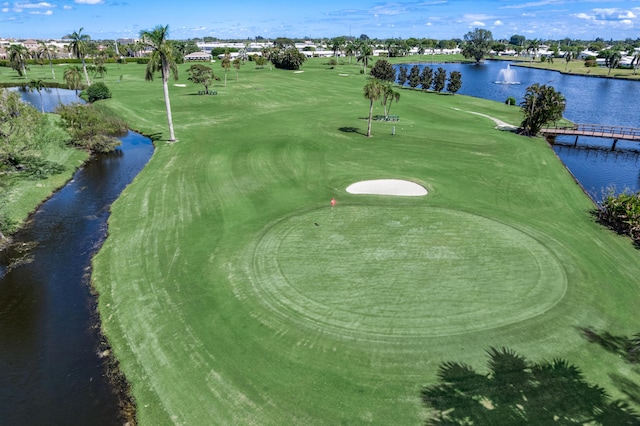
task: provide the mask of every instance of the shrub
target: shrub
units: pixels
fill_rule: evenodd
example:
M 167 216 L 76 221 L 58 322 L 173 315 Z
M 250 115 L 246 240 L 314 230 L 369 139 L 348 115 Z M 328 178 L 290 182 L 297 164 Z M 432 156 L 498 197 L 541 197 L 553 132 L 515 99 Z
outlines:
M 640 244 L 640 192 L 633 194 L 628 192 L 624 192 L 616 196 L 612 191 L 609 192 L 600 204 L 598 211 L 598 217 L 601 222 L 618 233 L 628 235 L 633 240 L 635 244 Z
M 373 77 L 383 81 L 395 82 L 396 78 L 396 71 L 394 67 L 388 61 L 384 59 L 379 59 L 375 64 L 371 70 L 370 73 Z
M 585 61 L 585 67 L 596 67 L 597 65 L 597 63 L 595 59 L 588 59 L 586 60 Z
M 136 59 L 136 61 L 137 64 L 141 64 L 145 65 L 148 64 L 149 60 L 149 58 L 140 58 Z
M 505 104 L 512 106 L 517 104 L 515 103 L 517 102 L 515 98 L 510 96 L 505 100 Z
M 56 111 L 61 117 L 61 121 L 60 125 L 68 132 L 71 137 L 70 145 L 85 149 L 91 152 L 112 152 L 120 142 L 117 137 L 126 133 L 127 129 L 126 123 L 118 117 L 103 108 L 99 108 L 99 104 L 89 104 L 85 105 L 77 104 L 63 105 L 59 106 Z
M 108 87 L 102 82 L 93 83 L 86 91 L 86 94 L 89 102 L 94 102 L 99 100 L 111 98 L 111 93 Z

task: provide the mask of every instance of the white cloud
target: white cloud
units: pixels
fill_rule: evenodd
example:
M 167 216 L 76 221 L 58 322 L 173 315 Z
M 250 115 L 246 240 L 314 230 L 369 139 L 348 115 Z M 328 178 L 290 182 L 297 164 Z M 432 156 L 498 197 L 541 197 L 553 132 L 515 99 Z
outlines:
M 494 26 L 502 26 L 503 24 L 503 22 L 499 20 L 497 20 L 494 22 Z
M 65 10 L 69 10 L 73 9 L 73 7 L 69 5 L 64 5 L 63 8 Z
M 28 9 L 47 8 L 51 8 L 56 6 L 46 2 L 41 2 L 39 3 L 15 3 L 15 8 L 18 9 Z
M 522 4 L 506 6 L 502 7 L 504 9 L 515 9 L 522 8 L 535 7 L 551 5 L 564 3 L 564 1 L 560 0 L 541 0 L 543 1 L 524 3 Z
M 383 6 L 375 6 L 371 12 L 376 16 L 381 15 L 396 15 L 405 12 L 405 9 L 398 4 L 388 4 Z
M 486 26 L 484 22 L 478 21 L 474 21 L 469 24 L 472 27 L 482 27 Z
M 92 5 L 103 4 L 104 2 L 104 0 L 75 0 L 73 1 L 77 4 L 83 4 Z
M 580 19 L 591 20 L 595 20 L 595 17 L 590 15 L 588 15 L 585 13 L 577 13 L 579 14 L 575 14 L 574 16 Z
M 473 21 L 479 21 L 492 19 L 492 16 L 485 14 L 464 14 L 463 17 L 464 20 Z
M 5 8 L 7 7 L 3 8 L 2 7 L 1 12 L 7 13 L 8 11 L 9 13 L 9 8 Z
M 53 15 L 53 11 L 49 10 L 45 11 L 37 11 L 29 12 L 29 14 L 36 15 L 40 15 L 49 16 Z

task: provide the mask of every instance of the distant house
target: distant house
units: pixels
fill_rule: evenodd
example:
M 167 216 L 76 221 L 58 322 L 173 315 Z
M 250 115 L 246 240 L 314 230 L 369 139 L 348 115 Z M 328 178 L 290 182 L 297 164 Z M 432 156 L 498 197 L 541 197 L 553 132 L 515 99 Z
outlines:
M 2 47 L 0 47 L 0 60 L 9 58 L 8 57 L 8 53 L 6 49 Z
M 578 59 L 586 59 L 589 57 L 597 57 L 599 53 L 587 50 L 583 50 L 578 56 Z
M 194 52 L 184 56 L 184 58 L 185 62 L 192 61 L 209 61 L 213 58 L 212 57 L 210 53 L 203 52 L 199 51 L 201 52 Z
M 38 49 L 39 45 L 37 41 L 32 39 L 30 39 L 23 42 L 21 43 L 30 51 L 35 51 Z

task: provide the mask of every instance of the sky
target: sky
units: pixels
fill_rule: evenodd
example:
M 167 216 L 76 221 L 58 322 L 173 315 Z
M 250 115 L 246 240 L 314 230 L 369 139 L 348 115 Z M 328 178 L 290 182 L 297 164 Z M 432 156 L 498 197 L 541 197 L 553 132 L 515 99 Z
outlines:
M 136 38 L 141 30 L 151 29 L 157 25 L 169 25 L 170 39 L 183 39 L 208 36 L 223 39 L 251 39 L 256 37 L 323 38 L 365 34 L 372 38 L 429 38 L 442 39 L 461 38 L 476 27 L 491 30 L 494 39 L 509 39 L 513 35 L 523 35 L 528 39 L 574 39 L 591 40 L 598 38 L 619 40 L 640 38 L 640 0 L 536 0 L 528 1 L 506 0 L 418 0 L 410 1 L 340 0 L 279 0 L 272 2 L 261 0 L 212 1 L 208 0 L 80 0 L 12 1 L 0 0 L 0 38 L 33 38 L 37 39 L 60 38 L 80 29 L 94 39 Z

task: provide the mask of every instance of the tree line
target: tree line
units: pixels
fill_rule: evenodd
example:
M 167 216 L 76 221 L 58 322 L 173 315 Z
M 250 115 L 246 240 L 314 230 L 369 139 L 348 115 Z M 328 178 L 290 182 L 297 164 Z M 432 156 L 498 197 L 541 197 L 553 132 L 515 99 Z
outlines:
M 413 65 L 410 70 L 407 66 L 402 65 L 399 67 L 398 80 L 398 85 L 403 86 L 407 85 L 413 89 L 418 88 L 419 85 L 422 90 L 432 90 L 439 93 L 446 89 L 447 92 L 454 94 L 458 92 L 462 85 L 462 74 L 458 71 L 452 71 L 447 79 L 447 71 L 440 66 L 435 72 L 428 66 L 423 66 L 422 71 L 418 65 Z

